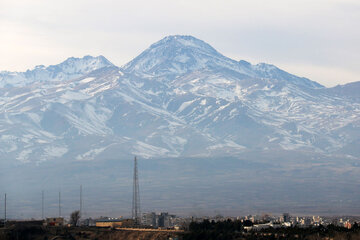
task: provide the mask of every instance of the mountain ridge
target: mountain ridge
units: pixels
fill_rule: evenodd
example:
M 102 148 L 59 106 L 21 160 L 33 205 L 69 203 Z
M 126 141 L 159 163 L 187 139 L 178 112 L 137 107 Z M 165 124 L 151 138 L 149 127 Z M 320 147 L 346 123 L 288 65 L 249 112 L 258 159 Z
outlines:
M 233 155 L 237 156 L 246 151 L 290 150 L 314 151 L 324 154 L 343 154 L 350 151 L 353 157 L 357 155 L 356 144 L 360 139 L 359 101 L 351 99 L 308 79 L 295 76 L 269 64 L 262 63 L 253 65 L 245 61 L 236 61 L 222 55 L 205 42 L 190 36 L 168 36 L 155 43 L 127 64 L 118 68 L 102 56 L 95 57 L 69 58 L 58 65 L 36 67 L 28 80 L 23 72 L 12 87 L 9 81 L 11 73 L 0 72 L 0 142 L 4 147 L 0 152 L 1 158 L 16 159 L 22 162 L 43 161 L 50 159 L 65 159 L 88 160 L 135 154 L 146 158 L 159 157 L 181 157 Z
M 81 58 L 70 57 L 58 64 L 54 65 L 50 65 L 46 67 L 43 65 L 36 65 L 33 69 L 29 69 L 24 72 L 18 72 L 0 71 L 0 87 L 11 86 L 22 86 L 33 83 L 38 82 L 45 82 L 51 80 L 67 80 L 73 78 L 79 77 L 92 71 L 108 66 L 115 66 L 102 55 L 95 57 L 88 55 Z

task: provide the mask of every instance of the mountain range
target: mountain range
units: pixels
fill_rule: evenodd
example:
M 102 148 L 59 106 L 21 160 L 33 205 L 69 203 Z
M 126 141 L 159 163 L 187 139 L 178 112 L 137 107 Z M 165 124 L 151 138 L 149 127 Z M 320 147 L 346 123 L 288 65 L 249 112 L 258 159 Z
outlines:
M 130 62 L 119 68 L 102 56 L 77 58 L 72 57 L 57 65 L 36 67 L 25 72 L 0 71 L 0 195 L 6 192 L 8 197 L 8 217 L 15 219 L 41 217 L 41 191 L 45 191 L 45 216 L 57 216 L 58 190 L 62 197 L 62 213 L 67 216 L 78 207 L 79 185 L 83 186 L 84 216 L 128 216 L 131 211 L 133 156 L 138 155 L 141 204 L 142 212 L 167 211 L 175 214 L 193 216 L 227 214 L 232 216 L 266 212 L 327 215 L 360 214 L 360 196 L 358 192 L 360 181 L 360 81 L 328 88 L 308 79 L 290 74 L 273 65 L 262 63 L 254 65 L 243 60 L 236 61 L 221 54 L 208 44 L 194 37 L 177 35 L 167 37 L 155 43 Z
M 55 159 L 89 160 L 118 158 L 136 155 L 145 158 L 238 156 L 245 152 L 278 150 L 312 152 L 334 156 L 340 155 L 357 158 L 360 154 L 360 82 L 328 88 L 306 78 L 295 76 L 270 64 L 262 63 L 254 65 L 243 60 L 236 61 L 223 55 L 205 42 L 191 36 L 167 36 L 153 44 L 133 60 L 121 67 L 116 66 L 103 56 L 76 58 L 72 57 L 57 65 L 39 66 L 25 72 L 0 71 L 0 157 L 4 160 L 26 162 L 40 162 Z

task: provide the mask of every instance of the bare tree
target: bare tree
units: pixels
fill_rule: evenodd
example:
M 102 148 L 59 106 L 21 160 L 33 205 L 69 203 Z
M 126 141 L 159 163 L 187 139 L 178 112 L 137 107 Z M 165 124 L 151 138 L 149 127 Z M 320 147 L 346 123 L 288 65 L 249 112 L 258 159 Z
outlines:
M 81 215 L 80 217 L 80 212 L 81 211 L 77 210 L 73 212 L 72 212 L 70 216 L 70 224 L 74 225 L 72 226 L 77 226 L 79 222 Z

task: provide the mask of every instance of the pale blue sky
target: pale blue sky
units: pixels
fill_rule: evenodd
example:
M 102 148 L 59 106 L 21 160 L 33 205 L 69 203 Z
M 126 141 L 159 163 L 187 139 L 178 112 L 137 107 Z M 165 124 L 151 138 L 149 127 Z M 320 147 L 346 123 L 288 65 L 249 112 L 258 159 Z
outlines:
M 115 64 L 121 66 L 136 56 L 151 44 L 167 35 L 179 34 L 192 35 L 207 42 L 226 56 L 239 60 L 243 59 L 255 64 L 261 62 L 271 63 L 291 73 L 309 78 L 327 86 L 332 86 L 360 80 L 360 1 L 356 0 L 196 0 L 141 0 L 125 1 L 93 0 L 16 0 L 0 0 L 0 70 L 22 71 L 40 64 L 49 65 L 58 63 L 71 56 L 80 57 L 84 55 L 103 55 Z

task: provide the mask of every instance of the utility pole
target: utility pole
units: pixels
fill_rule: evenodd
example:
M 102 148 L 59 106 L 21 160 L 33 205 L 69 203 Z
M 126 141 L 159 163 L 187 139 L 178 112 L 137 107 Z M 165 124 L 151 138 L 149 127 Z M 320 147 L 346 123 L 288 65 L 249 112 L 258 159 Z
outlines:
M 61 216 L 61 193 L 59 190 L 59 219 Z
M 82 185 L 80 185 L 80 219 L 82 215 Z
M 7 216 L 7 195 L 5 192 L 5 198 L 4 205 L 5 203 L 4 214 L 4 228 L 6 223 L 7 218 L 6 220 Z
M 42 219 L 44 219 L 44 192 L 42 189 Z
M 132 218 L 134 219 L 135 225 L 139 225 L 140 223 L 140 204 L 139 187 L 138 176 L 137 159 L 135 155 L 134 162 L 133 189 L 132 210 Z

